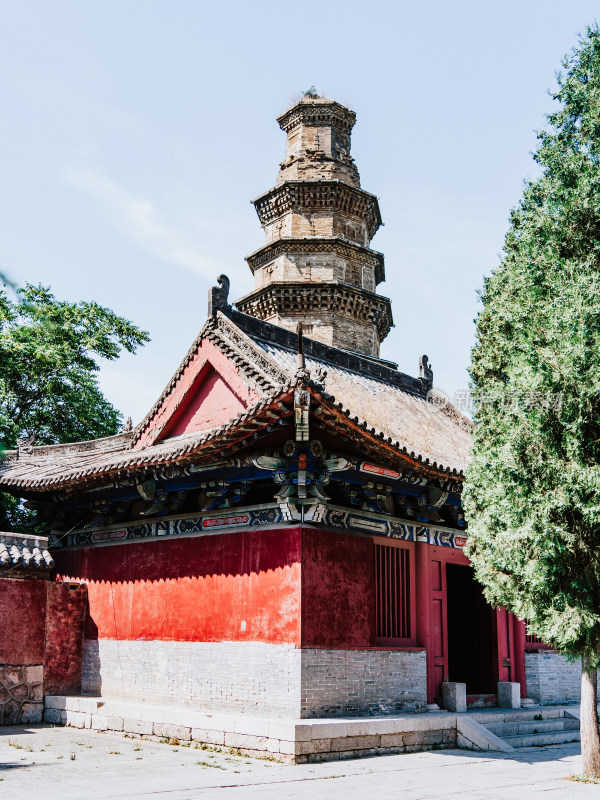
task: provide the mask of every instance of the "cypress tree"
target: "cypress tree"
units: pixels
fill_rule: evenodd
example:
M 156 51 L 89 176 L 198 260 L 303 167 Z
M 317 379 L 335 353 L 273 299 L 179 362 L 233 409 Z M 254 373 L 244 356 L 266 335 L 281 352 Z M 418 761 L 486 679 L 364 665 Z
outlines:
M 580 37 L 578 45 L 563 61 L 563 70 L 557 75 L 556 110 L 548 116 L 534 158 L 540 169 L 539 177 L 526 182 L 520 204 L 512 211 L 500 266 L 485 280 L 470 373 L 475 403 L 475 426 L 473 453 L 467 476 L 464 502 L 469 528 L 468 552 L 487 599 L 496 606 L 505 606 L 528 624 L 528 630 L 566 656 L 582 660 L 581 727 L 584 770 L 589 777 L 600 777 L 600 749 L 596 686 L 600 647 L 600 30 L 596 24 Z

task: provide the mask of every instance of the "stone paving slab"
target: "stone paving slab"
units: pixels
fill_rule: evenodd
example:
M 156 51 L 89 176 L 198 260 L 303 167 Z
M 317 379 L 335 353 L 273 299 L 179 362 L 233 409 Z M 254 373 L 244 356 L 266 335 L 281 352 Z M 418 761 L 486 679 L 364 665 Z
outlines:
M 0 728 L 0 797 L 9 800 L 30 800 L 39 796 L 47 800 L 119 800 L 127 798 L 134 800 L 241 800 L 245 798 L 286 798 L 318 800 L 379 798 L 399 800 L 510 800 L 542 797 L 558 800 L 583 797 L 600 800 L 600 785 L 575 783 L 564 779 L 581 769 L 579 744 L 519 750 L 516 754 L 476 753 L 454 750 L 385 756 L 357 760 L 293 766 L 235 756 L 225 750 L 195 749 L 191 742 L 174 745 L 128 737 L 118 733 L 45 726 Z

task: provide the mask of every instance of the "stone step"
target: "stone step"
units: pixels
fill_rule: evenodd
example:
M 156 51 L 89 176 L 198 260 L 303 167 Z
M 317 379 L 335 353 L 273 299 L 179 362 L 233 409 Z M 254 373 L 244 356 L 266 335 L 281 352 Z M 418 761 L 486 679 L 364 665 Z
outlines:
M 514 722 L 490 724 L 486 724 L 485 727 L 500 738 L 505 739 L 510 736 L 551 732 L 554 731 L 579 730 L 579 724 L 578 720 L 564 717 L 547 720 L 529 720 L 525 722 Z
M 473 714 L 473 719 L 487 727 L 488 724 L 499 724 L 509 722 L 525 722 L 534 721 L 535 716 L 541 716 L 543 720 L 563 718 L 565 713 L 561 708 L 536 707 L 525 709 L 506 709 L 506 711 L 496 711 L 487 713 L 482 711 Z
M 558 731 L 543 733 L 505 737 L 504 740 L 514 748 L 529 747 L 538 747 L 548 745 L 554 745 L 580 741 L 580 730 L 568 730 L 566 731 Z

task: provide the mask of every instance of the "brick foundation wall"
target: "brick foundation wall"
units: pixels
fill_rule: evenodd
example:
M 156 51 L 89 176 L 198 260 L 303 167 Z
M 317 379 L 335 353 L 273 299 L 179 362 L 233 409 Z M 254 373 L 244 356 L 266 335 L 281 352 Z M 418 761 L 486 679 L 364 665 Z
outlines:
M 189 705 L 197 708 L 281 716 L 298 716 L 300 705 L 300 650 L 292 646 L 252 642 L 224 642 L 120 641 L 100 639 L 84 641 L 82 693 L 159 703 Z
M 181 705 L 210 710 L 308 718 L 372 714 L 395 714 L 406 705 L 426 703 L 426 668 L 424 651 L 298 649 L 293 646 L 251 642 L 189 642 L 86 640 L 83 649 L 82 694 Z
M 378 650 L 340 650 L 306 649 L 302 651 L 302 703 L 301 714 L 302 718 L 367 714 L 397 714 L 407 705 L 427 703 L 426 651 Z
M 527 689 L 527 696 L 539 704 L 546 705 L 569 703 L 576 703 L 580 702 L 581 665 L 580 661 L 571 662 L 564 656 L 548 649 L 525 653 L 525 662 Z

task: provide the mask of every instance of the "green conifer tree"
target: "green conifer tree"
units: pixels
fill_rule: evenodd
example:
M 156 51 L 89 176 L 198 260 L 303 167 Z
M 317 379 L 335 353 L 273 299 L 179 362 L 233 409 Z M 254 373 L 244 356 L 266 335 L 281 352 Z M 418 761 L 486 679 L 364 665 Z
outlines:
M 582 659 L 581 732 L 585 774 L 600 778 L 600 752 L 596 682 L 600 648 L 600 29 L 595 25 L 580 37 L 579 45 L 563 61 L 564 71 L 557 75 L 556 112 L 549 115 L 534 157 L 541 169 L 541 176 L 526 183 L 521 203 L 512 213 L 500 266 L 485 280 L 471 370 L 476 409 L 473 457 L 468 471 L 464 502 L 469 528 L 468 553 L 489 602 L 506 607 L 528 623 L 528 630 L 567 656 Z

